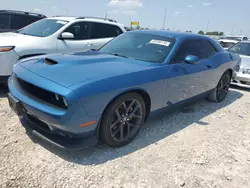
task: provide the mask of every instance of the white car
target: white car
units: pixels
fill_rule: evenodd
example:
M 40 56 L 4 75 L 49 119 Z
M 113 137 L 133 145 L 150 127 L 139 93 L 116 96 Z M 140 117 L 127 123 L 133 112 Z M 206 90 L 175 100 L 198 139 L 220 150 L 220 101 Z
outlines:
M 224 37 L 218 40 L 218 41 L 222 46 L 224 49 L 228 49 L 232 46 L 241 41 L 247 41 L 248 39 L 247 37 L 243 36 L 227 36 L 225 37 Z
M 124 25 L 110 19 L 87 17 L 52 17 L 54 18 L 49 18 L 38 21 L 15 32 L 3 33 L 0 34 L 0 83 L 6 83 L 8 78 L 12 73 L 13 67 L 17 62 L 19 60 L 34 56 L 55 53 L 66 53 L 86 51 L 90 49 L 98 49 L 108 42 L 113 38 L 126 31 Z
M 228 51 L 239 54 L 241 58 L 241 64 L 236 73 L 236 75 L 234 79 L 231 83 L 232 85 L 236 85 L 241 87 L 248 88 L 250 89 L 250 41 L 242 41 L 231 47 Z

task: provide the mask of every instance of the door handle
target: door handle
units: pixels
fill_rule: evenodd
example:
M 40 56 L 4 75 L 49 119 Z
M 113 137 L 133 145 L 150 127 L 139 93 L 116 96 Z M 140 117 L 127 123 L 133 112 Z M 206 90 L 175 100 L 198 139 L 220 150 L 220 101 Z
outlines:
M 209 64 L 208 66 L 207 64 L 207 68 L 211 68 L 213 66 Z
M 86 46 L 91 46 L 92 44 L 91 43 L 87 43 Z

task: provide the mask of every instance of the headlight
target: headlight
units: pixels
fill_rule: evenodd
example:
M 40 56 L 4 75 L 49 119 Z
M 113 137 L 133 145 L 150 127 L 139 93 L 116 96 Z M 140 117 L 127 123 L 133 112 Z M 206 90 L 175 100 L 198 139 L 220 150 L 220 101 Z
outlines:
M 0 52 L 7 52 L 12 50 L 16 47 L 14 46 L 3 46 L 5 47 L 0 47 Z
M 250 74 L 250 68 L 244 68 L 242 71 L 243 74 Z
M 58 103 L 61 107 L 67 108 L 68 106 L 67 101 L 63 96 L 56 94 L 55 93 L 55 98 Z

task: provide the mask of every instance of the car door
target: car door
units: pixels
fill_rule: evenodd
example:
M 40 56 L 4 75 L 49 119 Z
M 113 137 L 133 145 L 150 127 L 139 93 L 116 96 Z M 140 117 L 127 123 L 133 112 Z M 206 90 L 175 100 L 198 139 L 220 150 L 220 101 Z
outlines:
M 62 33 L 66 32 L 70 33 L 74 35 L 74 37 L 69 39 L 60 39 L 60 36 L 57 40 L 57 52 L 61 53 L 78 52 L 83 52 L 88 50 L 94 48 L 91 42 L 90 37 L 90 31 L 91 31 L 89 22 L 85 22 L 81 21 L 83 22 L 78 22 L 74 23 L 67 28 Z
M 115 37 L 119 35 L 124 32 L 118 27 L 118 26 L 106 23 L 92 22 L 91 23 L 91 28 L 90 37 L 91 41 L 90 41 L 94 49 L 98 49 L 100 48 Z
M 182 43 L 177 51 L 171 64 L 170 65 L 169 73 L 170 77 L 167 81 L 167 86 L 166 103 L 170 102 L 175 103 L 188 99 L 203 93 L 211 89 L 211 83 L 213 80 L 213 73 L 212 69 L 214 65 L 210 57 L 214 55 L 216 52 L 207 42 L 206 40 L 198 39 L 187 40 Z M 193 55 L 200 58 L 199 64 L 189 64 L 184 61 L 185 57 L 189 55 Z

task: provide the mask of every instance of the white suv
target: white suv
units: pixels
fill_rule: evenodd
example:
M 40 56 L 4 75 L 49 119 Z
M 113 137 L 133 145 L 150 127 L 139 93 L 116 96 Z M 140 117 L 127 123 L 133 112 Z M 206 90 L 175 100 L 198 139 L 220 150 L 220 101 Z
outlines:
M 113 38 L 126 31 L 124 25 L 120 24 L 113 20 L 100 18 L 86 17 L 54 17 L 52 18 L 43 19 L 12 33 L 4 33 L 0 34 L 0 82 L 5 83 L 7 79 L 12 73 L 13 67 L 19 59 L 27 58 L 32 56 L 41 55 L 52 53 L 66 53 L 86 51 L 90 49 L 97 49 L 101 47 Z

